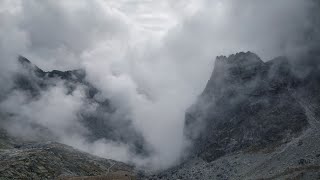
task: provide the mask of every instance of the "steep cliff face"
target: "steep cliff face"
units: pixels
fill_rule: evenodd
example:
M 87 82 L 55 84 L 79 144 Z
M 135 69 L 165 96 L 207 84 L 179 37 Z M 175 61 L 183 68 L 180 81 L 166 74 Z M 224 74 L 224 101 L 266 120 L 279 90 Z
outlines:
M 265 63 L 256 55 L 250 52 L 245 53 L 240 53 L 226 57 L 222 56 L 217 58 L 212 76 L 197 103 L 190 108 L 186 115 L 186 125 L 185 134 L 195 141 L 194 149 L 194 153 L 200 156 L 207 161 L 211 161 L 226 154 L 240 150 L 258 149 L 262 149 L 268 146 L 284 143 L 297 136 L 309 125 L 303 107 L 298 103 L 293 94 L 296 88 L 301 84 L 301 80 L 295 75 L 289 62 L 286 58 L 280 57 Z M 198 125 L 203 127 L 193 128 Z M 192 132 L 196 130 L 199 132 Z

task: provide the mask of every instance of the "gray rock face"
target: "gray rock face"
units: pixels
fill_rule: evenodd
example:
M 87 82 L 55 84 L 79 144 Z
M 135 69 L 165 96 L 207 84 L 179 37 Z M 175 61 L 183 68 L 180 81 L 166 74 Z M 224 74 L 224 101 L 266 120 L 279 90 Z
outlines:
M 226 57 L 222 56 L 217 58 L 212 76 L 203 92 L 199 98 L 198 102 L 189 109 L 186 115 L 186 123 L 185 134 L 195 142 L 193 151 L 197 155 L 210 162 L 226 154 L 241 150 L 258 149 L 262 149 L 268 146 L 284 143 L 294 137 L 298 136 L 309 125 L 303 108 L 295 99 L 292 94 L 302 81 L 294 74 L 287 58 L 281 57 L 265 63 L 256 55 L 250 52 L 245 53 L 240 53 Z M 204 127 L 196 127 L 201 125 Z

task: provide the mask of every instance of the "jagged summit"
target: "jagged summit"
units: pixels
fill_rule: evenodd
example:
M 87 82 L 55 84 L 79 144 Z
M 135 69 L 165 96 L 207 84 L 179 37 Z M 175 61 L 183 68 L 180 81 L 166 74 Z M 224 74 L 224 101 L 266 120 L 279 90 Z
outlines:
M 216 57 L 216 62 L 223 61 L 227 61 L 229 64 L 234 63 L 243 63 L 247 62 L 254 63 L 263 63 L 259 56 L 252 52 L 248 51 L 249 52 L 241 52 L 234 54 L 229 55 L 228 57 L 223 55 L 219 56 Z
M 35 65 L 31 63 L 31 61 L 26 58 L 25 57 L 20 55 L 19 57 L 18 55 L 18 60 L 19 64 L 24 68 L 22 69 L 30 72 L 28 73 L 34 73 L 38 76 L 44 76 L 45 74 L 45 72 L 41 69 Z
M 29 60 L 23 56 L 21 55 L 18 56 L 18 61 L 22 64 L 29 64 L 27 65 L 31 64 L 30 60 Z
M 23 56 L 20 55 L 18 58 L 18 62 L 22 65 L 24 70 L 28 70 L 35 73 L 37 77 L 38 76 L 41 77 L 56 78 L 60 78 L 66 80 L 80 81 L 84 81 L 86 74 L 85 70 L 84 69 L 80 69 L 65 71 L 54 70 L 46 72 L 41 69 L 37 66 L 35 65 L 28 59 Z
M 217 74 L 217 70 L 220 74 L 222 71 L 226 71 L 231 70 L 235 72 L 233 73 L 240 73 L 240 71 L 248 71 L 253 68 L 258 68 L 262 66 L 263 66 L 264 62 L 255 54 L 249 51 L 247 52 L 242 52 L 234 54 L 231 55 L 227 57 L 225 56 L 217 56 L 216 60 L 215 61 L 215 66 L 214 64 L 215 69 L 214 73 L 216 72 L 215 76 Z
M 215 96 L 222 96 L 222 93 L 226 95 L 235 92 L 239 92 L 243 89 L 248 89 L 245 91 L 251 91 L 255 89 L 256 93 L 258 89 L 261 93 L 268 88 L 267 86 L 276 88 L 280 89 L 286 87 L 296 86 L 300 81 L 296 74 L 293 71 L 292 65 L 286 57 L 278 57 L 274 59 L 267 62 L 263 62 L 257 55 L 251 52 L 242 53 L 233 54 L 228 57 L 224 56 L 218 56 L 216 59 L 213 72 L 202 94 L 203 98 L 211 99 Z M 260 88 L 255 87 L 259 84 Z
M 202 94 L 205 99 L 211 99 L 216 95 L 226 92 L 226 88 L 237 89 L 246 86 L 251 86 L 254 79 L 258 79 L 261 78 L 262 74 L 267 68 L 264 62 L 255 54 L 251 52 L 243 52 L 235 54 L 228 56 L 230 57 L 222 56 L 218 56 L 215 61 L 214 70 Z M 231 86 L 226 86 L 227 83 Z

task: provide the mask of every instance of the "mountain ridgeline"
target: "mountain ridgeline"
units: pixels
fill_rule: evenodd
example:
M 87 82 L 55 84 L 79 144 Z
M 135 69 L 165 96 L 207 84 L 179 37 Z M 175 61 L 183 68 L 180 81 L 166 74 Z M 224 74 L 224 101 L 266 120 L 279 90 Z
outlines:
M 84 91 L 84 96 L 82 101 L 93 105 L 94 110 L 90 111 L 81 110 L 77 113 L 77 117 L 83 127 L 87 128 L 88 132 L 85 136 L 86 140 L 90 142 L 93 142 L 100 139 L 104 139 L 129 145 L 133 153 L 140 155 L 144 155 L 148 153 L 147 151 L 146 144 L 140 132 L 137 132 L 133 126 L 130 119 L 126 118 L 126 116 L 122 115 L 118 107 L 107 98 L 98 98 L 101 92 L 86 80 L 86 71 L 81 69 L 68 71 L 61 71 L 55 70 L 46 72 L 30 62 L 27 58 L 20 56 L 18 59 L 21 71 L 14 76 L 14 85 L 13 90 L 17 90 L 24 93 L 29 99 L 31 101 L 41 98 L 43 92 L 62 83 L 62 86 L 66 88 L 67 90 L 66 94 L 72 94 L 77 88 L 81 87 Z M 47 133 L 41 134 L 41 136 L 47 135 L 47 137 L 54 137 L 54 135 L 43 126 L 36 124 L 33 126 L 41 126 L 38 128 Z

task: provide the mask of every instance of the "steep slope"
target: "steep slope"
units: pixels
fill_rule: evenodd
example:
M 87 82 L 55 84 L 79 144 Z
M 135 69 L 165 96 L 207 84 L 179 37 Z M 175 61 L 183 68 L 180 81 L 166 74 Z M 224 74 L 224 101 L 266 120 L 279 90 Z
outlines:
M 255 54 L 248 52 L 235 54 L 228 57 L 223 56 L 217 57 L 213 73 L 204 90 L 196 103 L 186 112 L 185 135 L 194 143 L 190 150 L 190 156 L 179 166 L 146 178 L 147 179 L 281 179 L 320 179 L 320 135 L 319 131 L 320 125 L 320 97 L 319 93 L 320 81 L 320 57 L 314 53 L 290 61 L 284 57 L 279 57 L 265 63 Z

